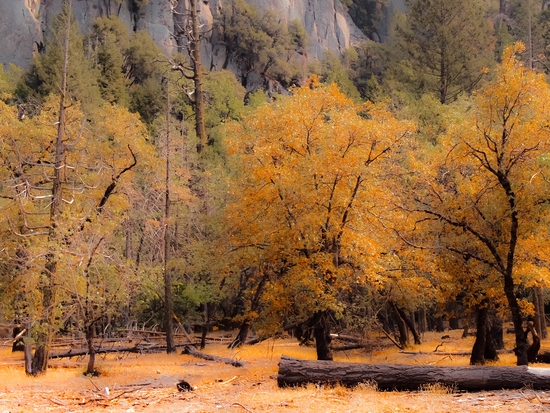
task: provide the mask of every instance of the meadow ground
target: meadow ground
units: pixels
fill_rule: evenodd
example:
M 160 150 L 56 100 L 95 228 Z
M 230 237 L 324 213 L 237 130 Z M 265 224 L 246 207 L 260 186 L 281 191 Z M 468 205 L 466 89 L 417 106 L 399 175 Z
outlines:
M 201 360 L 188 355 L 149 354 L 145 355 L 130 354 L 117 359 L 112 355 L 98 360 L 97 366 L 101 373 L 99 377 L 83 377 L 86 360 L 66 359 L 52 362 L 47 374 L 34 378 L 24 375 L 21 352 L 13 354 L 7 346 L 0 347 L 0 413 L 39 412 L 164 412 L 298 412 L 302 413 L 347 412 L 370 413 L 409 412 L 550 412 L 550 392 L 537 391 L 527 388 L 519 390 L 464 393 L 440 386 L 432 386 L 416 392 L 378 392 L 374 386 L 366 384 L 351 389 L 340 387 L 310 386 L 292 389 L 279 389 L 276 382 L 277 366 L 281 354 L 304 359 L 315 359 L 315 348 L 298 345 L 295 339 L 277 339 L 233 351 L 220 343 L 209 344 L 203 352 L 237 359 L 247 363 L 245 368 L 237 368 L 223 363 Z M 431 354 L 402 354 L 396 348 L 386 347 L 365 351 L 338 352 L 334 360 L 351 362 L 449 365 L 467 365 L 469 358 L 464 356 L 451 356 L 434 353 L 436 346 L 439 352 L 455 352 L 470 349 L 474 338 L 460 339 L 461 331 L 450 331 L 450 338 L 442 340 L 440 334 L 430 333 L 425 336 L 423 344 L 408 349 Z M 190 392 L 178 392 L 175 384 L 183 378 L 195 388 Z M 514 354 L 503 354 L 497 365 L 514 365 Z M 550 342 L 543 342 L 543 350 L 550 346 Z

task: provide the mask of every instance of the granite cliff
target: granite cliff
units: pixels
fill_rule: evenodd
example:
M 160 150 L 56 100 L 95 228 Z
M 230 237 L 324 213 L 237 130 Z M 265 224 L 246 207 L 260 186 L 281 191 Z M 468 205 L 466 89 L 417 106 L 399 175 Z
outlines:
M 290 21 L 296 19 L 301 21 L 309 36 L 308 58 L 321 58 L 325 50 L 341 52 L 352 44 L 365 38 L 342 7 L 339 0 L 246 0 L 250 4 L 256 6 L 260 11 L 275 10 L 281 18 Z M 136 0 L 72 0 L 73 10 L 83 32 L 87 33 L 97 16 L 116 15 L 133 31 L 144 29 L 148 31 L 155 42 L 167 53 L 177 50 L 176 40 L 173 35 L 174 29 L 189 7 L 186 0 L 158 0 L 140 1 L 147 4 L 138 7 Z M 24 68 L 28 67 L 34 54 L 38 52 L 43 45 L 51 21 L 61 10 L 63 0 L 0 0 L 0 36 L 2 43 L 0 50 L 0 63 L 6 64 L 13 63 Z M 227 66 L 227 51 L 216 30 L 211 30 L 215 20 L 220 15 L 224 0 L 200 0 L 199 5 L 199 13 L 202 29 L 207 35 L 203 47 L 203 66 L 215 70 Z

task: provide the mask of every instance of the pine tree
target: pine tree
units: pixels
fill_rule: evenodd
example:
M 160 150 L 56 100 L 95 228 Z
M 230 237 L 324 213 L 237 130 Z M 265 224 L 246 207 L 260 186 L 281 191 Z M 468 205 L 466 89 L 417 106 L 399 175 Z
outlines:
M 486 17 L 486 12 L 481 3 L 475 0 L 408 0 L 409 13 L 405 25 L 398 27 L 398 34 L 401 39 L 401 46 L 408 55 L 416 74 L 415 83 L 419 93 L 430 91 L 436 94 L 442 103 L 452 102 L 463 92 L 471 92 L 480 81 L 483 69 L 491 65 L 492 46 L 493 42 L 492 29 Z

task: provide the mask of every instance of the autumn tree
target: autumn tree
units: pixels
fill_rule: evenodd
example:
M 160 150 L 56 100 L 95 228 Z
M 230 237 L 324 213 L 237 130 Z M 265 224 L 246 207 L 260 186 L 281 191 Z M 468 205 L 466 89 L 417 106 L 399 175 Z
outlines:
M 15 90 L 17 83 L 18 79 L 21 75 L 22 70 L 14 65 L 10 65 L 7 71 L 2 64 L 0 67 L 0 99 L 7 100 L 11 98 Z
M 331 359 L 329 328 L 331 317 L 341 315 L 344 306 L 338 296 L 350 286 L 366 282 L 366 272 L 374 266 L 380 243 L 373 218 L 374 210 L 384 207 L 377 202 L 378 174 L 393 151 L 411 128 L 409 123 L 397 120 L 382 107 L 371 104 L 356 105 L 333 85 L 321 85 L 314 77 L 304 87 L 293 90 L 293 96 L 260 107 L 240 123 L 232 124 L 228 132 L 228 148 L 236 173 L 230 184 L 232 199 L 226 209 L 226 219 L 230 234 L 230 245 L 233 252 L 233 272 L 238 274 L 247 268 L 254 273 L 245 321 L 252 322 L 261 316 L 271 318 L 275 324 L 285 321 L 309 319 L 315 335 L 318 359 Z
M 129 160 L 120 153 L 110 159 L 105 158 L 119 143 L 114 136 L 107 136 L 112 127 L 104 125 L 100 133 L 88 137 L 88 131 L 109 117 L 115 124 L 119 119 L 105 107 L 93 126 L 88 126 L 88 119 L 93 119 L 98 107 L 86 115 L 82 111 L 78 98 L 85 98 L 70 64 L 79 54 L 79 49 L 71 47 L 73 17 L 69 0 L 58 20 L 58 36 L 64 33 L 59 64 L 59 97 L 52 95 L 45 101 L 40 115 L 29 120 L 29 124 L 20 124 L 21 117 L 10 118 L 10 110 L 4 109 L 6 145 L 3 161 L 8 165 L 3 181 L 8 183 L 6 197 L 11 200 L 4 213 L 11 232 L 19 237 L 32 240 L 26 249 L 32 258 L 35 273 L 34 285 L 39 296 L 32 301 L 33 314 L 28 314 L 36 343 L 36 349 L 28 373 L 35 375 L 46 371 L 51 339 L 61 320 L 61 306 L 64 284 L 62 277 L 70 263 L 65 255 L 79 255 L 73 242 L 76 235 L 93 225 L 95 220 L 100 221 L 109 200 L 113 198 L 123 176 L 128 174 L 137 163 L 135 152 L 143 142 L 143 129 L 132 129 L 137 120 L 133 118 L 134 125 L 130 126 L 121 121 L 116 127 L 121 127 L 118 137 L 126 137 L 128 146 L 123 149 L 130 156 Z M 87 305 L 84 313 L 88 322 L 93 326 L 97 319 L 89 316 Z M 89 280 L 89 269 L 94 252 L 89 257 L 85 278 Z M 91 250 L 95 251 L 101 242 L 101 238 Z M 86 108 L 91 109 L 87 100 Z M 57 73 L 52 66 L 52 73 Z
M 437 146 L 408 158 L 407 171 L 403 176 L 409 189 L 402 192 L 404 199 L 400 210 L 410 227 L 408 234 L 400 233 L 404 241 L 411 245 L 438 256 L 437 261 L 444 264 L 432 269 L 434 273 L 445 268 L 452 278 L 454 273 L 462 273 L 467 293 L 476 295 L 475 301 L 482 310 L 495 300 L 504 299 L 511 314 L 515 330 L 517 363 L 522 366 L 528 363 L 528 349 L 523 324 L 526 315 L 530 313 L 530 304 L 521 298 L 523 287 L 547 284 L 547 249 L 538 240 L 547 238 L 548 210 L 547 158 L 549 137 L 547 124 L 548 98 L 550 89 L 543 76 L 527 69 L 518 60 L 516 55 L 524 50 L 522 43 L 506 49 L 495 80 L 476 94 L 474 106 L 454 125 Z
M 55 154 L 51 139 L 56 134 L 55 127 L 58 110 L 53 97 L 45 103 L 40 117 L 19 122 L 16 108 L 4 106 L 2 110 L 4 145 L 1 159 L 5 167 L 2 176 L 2 196 L 5 201 L 2 207 L 2 231 L 10 242 L 4 252 L 8 261 L 21 257 L 18 262 L 24 269 L 18 274 L 18 281 L 27 298 L 21 299 L 27 306 L 26 316 L 45 324 L 41 331 L 37 323 L 33 328 L 37 346 L 42 345 L 40 333 L 55 332 L 64 316 L 72 312 L 75 326 L 90 334 L 107 315 L 113 315 L 126 292 L 123 280 L 132 273 L 121 258 L 123 253 L 117 234 L 122 224 L 132 191 L 134 172 L 138 157 L 145 164 L 152 164 L 150 157 L 154 152 L 146 143 L 146 130 L 137 117 L 126 110 L 108 105 L 98 109 L 103 118 L 87 123 L 76 102 L 67 111 L 65 122 L 65 145 L 63 174 L 60 183 L 62 196 L 57 219 L 53 222 L 44 209 L 50 202 L 50 174 L 54 166 L 52 159 Z M 48 264 L 49 253 L 55 258 L 56 272 L 50 268 L 46 274 L 41 266 Z M 50 302 L 40 303 L 42 294 L 49 298 Z M 54 289 L 54 294 L 48 295 L 48 288 Z M 41 313 L 54 312 L 47 318 Z M 56 232 L 50 234 L 53 223 Z
M 441 103 L 453 102 L 463 92 L 471 92 L 481 80 L 482 69 L 491 65 L 492 30 L 482 4 L 474 0 L 410 0 L 407 4 L 409 9 L 405 24 L 398 27 L 398 34 L 402 40 L 402 49 L 409 57 L 415 71 L 414 87 L 420 93 L 429 91 L 437 95 Z

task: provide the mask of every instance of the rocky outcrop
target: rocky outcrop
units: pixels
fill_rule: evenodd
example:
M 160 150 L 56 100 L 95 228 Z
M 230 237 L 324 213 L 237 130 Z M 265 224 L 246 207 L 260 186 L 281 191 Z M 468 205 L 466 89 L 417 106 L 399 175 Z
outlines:
M 365 38 L 349 17 L 338 0 L 246 0 L 261 11 L 276 10 L 283 19 L 289 21 L 296 19 L 301 20 L 310 38 L 308 53 L 308 58 L 321 58 L 325 50 L 330 50 L 340 53 L 352 44 Z M 186 0 L 149 0 L 148 4 L 136 8 L 134 0 L 72 0 L 72 7 L 81 29 L 85 33 L 89 30 L 96 18 L 105 15 L 117 15 L 130 30 L 147 30 L 156 43 L 168 54 L 178 50 L 174 34 L 183 15 L 187 13 L 188 6 Z M 33 56 L 43 44 L 52 20 L 61 10 L 63 0 L 0 0 L 0 34 L 2 38 L 2 45 L 0 49 L 0 64 L 13 63 L 24 68 L 29 66 Z M 227 62 L 227 52 L 216 30 L 211 30 L 223 7 L 224 0 L 200 0 L 199 5 L 199 13 L 202 29 L 207 34 L 203 49 L 204 66 L 214 70 L 219 69 Z
M 249 3 L 254 4 L 260 11 L 277 10 L 286 21 L 300 20 L 309 36 L 310 44 L 308 54 L 320 59 L 326 49 L 340 53 L 351 45 L 365 39 L 364 34 L 358 29 L 342 6 L 339 0 L 250 0 Z
M 40 23 L 37 18 L 39 2 L 24 0 L 0 0 L 0 37 L 1 41 L 0 52 L 0 62 L 5 64 L 12 63 L 22 67 L 27 67 L 30 63 L 34 54 L 43 46 L 43 37 Z

